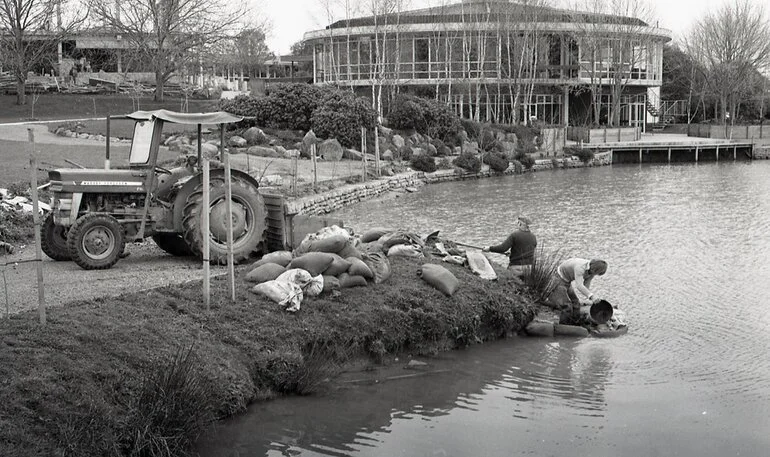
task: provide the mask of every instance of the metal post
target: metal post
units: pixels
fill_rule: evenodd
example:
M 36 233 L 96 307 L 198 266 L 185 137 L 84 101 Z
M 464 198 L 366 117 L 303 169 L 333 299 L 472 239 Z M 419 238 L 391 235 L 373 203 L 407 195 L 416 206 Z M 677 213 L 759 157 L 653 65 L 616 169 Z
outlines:
M 225 171 L 225 185 L 227 229 L 227 254 L 228 276 L 231 293 L 231 299 L 235 302 L 235 289 L 234 266 L 233 241 L 232 200 L 232 184 L 229 152 L 222 152 Z
M 314 191 L 317 190 L 317 170 L 316 149 L 316 145 L 312 144 L 310 149 L 313 171 L 313 187 Z
M 670 165 L 671 161 L 671 151 L 672 153 L 671 147 L 668 147 L 668 162 Z
M 42 262 L 41 237 L 40 229 L 41 225 L 38 203 L 37 182 L 37 162 L 35 148 L 34 130 L 29 126 L 27 129 L 31 152 L 30 153 L 31 183 L 31 195 L 33 207 L 33 214 L 34 236 L 36 248 L 36 264 L 37 276 L 39 321 L 42 326 L 46 326 L 46 309 Z
M 639 148 L 639 163 L 641 164 L 643 161 L 643 155 L 642 148 Z M 606 133 L 606 130 L 605 131 Z
M 203 174 L 202 183 L 203 190 L 202 197 L 202 205 L 200 217 L 201 219 L 202 248 L 203 268 L 204 276 L 203 287 L 204 302 L 207 313 L 210 310 L 210 236 L 209 232 L 210 228 L 209 222 L 210 202 L 210 183 L 209 160 L 204 157 L 201 164 Z
M 733 147 L 733 155 L 734 160 L 737 160 L 737 145 Z
M 111 133 L 110 135 L 111 127 L 111 122 L 110 115 L 108 112 L 106 119 L 106 151 L 105 164 L 104 166 L 107 171 L 110 167 L 110 151 Z
M 381 177 L 380 162 L 379 136 L 378 126 L 374 126 L 375 156 L 375 172 L 377 177 Z
M 361 143 L 362 165 L 362 182 L 366 182 L 366 131 L 364 127 L 361 127 Z

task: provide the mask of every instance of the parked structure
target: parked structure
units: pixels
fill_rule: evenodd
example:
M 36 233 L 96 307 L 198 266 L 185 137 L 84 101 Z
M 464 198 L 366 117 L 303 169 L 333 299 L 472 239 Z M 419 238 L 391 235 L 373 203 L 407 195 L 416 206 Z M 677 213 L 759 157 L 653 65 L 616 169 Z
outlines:
M 506 0 L 464 0 L 456 4 L 384 15 L 361 17 L 334 22 L 322 30 L 306 32 L 304 42 L 313 48 L 313 83 L 318 84 L 331 83 L 355 88 L 358 92 L 371 94 L 375 102 L 386 104 L 388 97 L 400 91 L 433 96 L 448 103 L 463 117 L 485 121 L 519 123 L 536 119 L 547 124 L 582 125 L 593 123 L 639 127 L 644 129 L 658 106 L 662 74 L 662 46 L 671 39 L 671 31 L 651 26 L 636 18 L 567 10 L 513 3 Z

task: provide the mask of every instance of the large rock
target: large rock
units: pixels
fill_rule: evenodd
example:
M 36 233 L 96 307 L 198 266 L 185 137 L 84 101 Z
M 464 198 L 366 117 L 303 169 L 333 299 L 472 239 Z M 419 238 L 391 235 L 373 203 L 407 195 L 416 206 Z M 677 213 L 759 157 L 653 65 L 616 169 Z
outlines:
M 247 146 L 247 140 L 242 137 L 236 135 L 229 138 L 228 143 L 230 146 L 240 148 Z
M 262 130 L 256 127 L 252 127 L 243 132 L 243 137 L 249 145 L 256 145 L 263 144 L 267 142 L 267 137 Z
M 210 159 L 218 156 L 219 152 L 219 148 L 217 145 L 209 143 L 205 143 L 201 145 L 201 153 L 203 157 Z M 197 150 L 196 153 L 197 155 Z
M 384 160 L 388 160 L 392 161 L 394 156 L 393 151 L 390 149 L 385 149 L 381 154 L 381 159 Z
M 300 153 L 299 149 L 292 149 L 288 150 L 285 150 L 284 155 L 285 158 L 291 158 L 300 157 Z
M 388 128 L 389 127 L 380 126 L 379 129 L 379 134 L 382 136 L 388 137 L 392 135 L 392 129 Z
M 246 153 L 250 155 L 258 156 L 263 157 L 283 157 L 283 155 L 279 153 L 272 148 L 264 146 L 252 146 L 247 149 Z
M 398 149 L 399 149 L 405 145 L 405 143 L 404 138 L 400 135 L 395 135 L 394 134 L 391 140 L 394 146 Z
M 319 140 L 318 139 L 312 130 L 309 130 L 303 138 L 302 143 L 300 148 L 301 156 L 309 158 L 311 151 L 311 145 L 318 144 Z
M 322 142 L 319 147 L 317 151 L 319 155 L 323 157 L 327 160 L 340 160 L 343 156 L 343 149 L 338 140 L 334 139 L 329 139 Z

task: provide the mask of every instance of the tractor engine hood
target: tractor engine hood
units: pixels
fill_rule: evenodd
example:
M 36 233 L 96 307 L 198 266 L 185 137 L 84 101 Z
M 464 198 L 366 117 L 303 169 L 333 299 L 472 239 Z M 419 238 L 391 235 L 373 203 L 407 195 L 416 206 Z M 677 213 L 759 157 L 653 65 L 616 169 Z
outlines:
M 142 170 L 92 169 L 57 169 L 49 172 L 50 188 L 53 192 L 88 193 L 96 192 L 103 193 L 145 193 L 145 182 L 147 178 L 147 172 Z

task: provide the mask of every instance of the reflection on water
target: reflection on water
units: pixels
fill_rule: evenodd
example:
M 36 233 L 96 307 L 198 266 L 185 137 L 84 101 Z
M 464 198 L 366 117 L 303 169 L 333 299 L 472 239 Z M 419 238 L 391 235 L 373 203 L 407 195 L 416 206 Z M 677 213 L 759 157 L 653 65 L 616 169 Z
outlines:
M 489 245 L 505 237 L 516 214 L 524 213 L 535 219 L 534 229 L 545 249 L 560 249 L 565 255 L 600 256 L 609 262 L 609 272 L 593 283 L 598 292 L 623 308 L 631 325 L 628 335 L 615 339 L 516 339 L 447 354 L 431 363 L 432 374 L 372 384 L 344 383 L 326 396 L 287 399 L 256 405 L 245 415 L 228 422 L 201 441 L 201 455 L 458 455 L 605 455 L 762 456 L 770 447 L 770 337 L 770 284 L 770 162 L 667 166 L 619 166 L 433 185 L 392 202 L 359 204 L 333 215 L 359 230 L 403 221 L 401 227 L 425 233 L 440 229 L 444 237 L 475 245 Z

